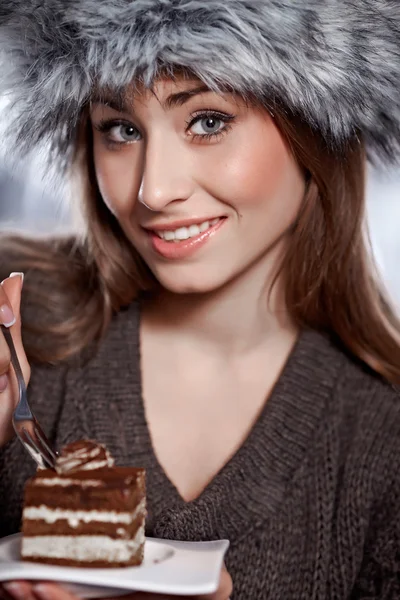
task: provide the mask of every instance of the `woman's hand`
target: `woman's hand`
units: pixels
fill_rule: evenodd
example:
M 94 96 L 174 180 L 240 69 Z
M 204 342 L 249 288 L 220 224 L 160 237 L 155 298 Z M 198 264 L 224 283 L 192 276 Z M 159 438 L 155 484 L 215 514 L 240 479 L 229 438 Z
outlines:
M 47 583 L 32 583 L 19 581 L 5 584 L 2 585 L 0 596 L 5 600 L 45 600 L 79 600 L 78 598 L 61 587 L 55 584 Z M 221 574 L 219 589 L 213 594 L 202 596 L 195 596 L 187 597 L 186 600 L 228 600 L 232 592 L 232 579 L 227 571 L 224 567 Z M 182 596 L 175 596 L 152 594 L 138 592 L 121 597 L 125 600 L 185 600 Z
M 20 305 L 23 280 L 23 274 L 15 273 L 1 283 L 0 288 L 0 323 L 10 328 L 18 356 L 20 361 L 26 384 L 28 384 L 30 376 L 30 368 L 23 347 L 21 335 Z M 7 344 L 1 331 L 0 332 L 0 447 L 9 441 L 14 434 L 11 420 L 14 409 L 18 399 L 17 384 L 15 376 L 13 372 L 10 368 L 10 353 Z

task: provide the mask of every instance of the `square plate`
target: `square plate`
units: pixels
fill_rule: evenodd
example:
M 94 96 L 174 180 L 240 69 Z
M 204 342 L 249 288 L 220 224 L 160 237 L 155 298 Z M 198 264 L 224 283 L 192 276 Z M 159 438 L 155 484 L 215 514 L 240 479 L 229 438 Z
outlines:
M 193 595 L 210 594 L 217 590 L 224 557 L 230 542 L 225 540 L 206 542 L 181 542 L 146 538 L 145 545 L 144 561 L 141 566 L 121 568 L 97 569 L 62 567 L 25 562 L 20 559 L 21 533 L 0 539 L 0 582 L 15 580 L 30 580 L 53 581 L 61 584 L 73 593 L 83 598 L 96 598 L 117 596 L 137 591 L 176 595 Z

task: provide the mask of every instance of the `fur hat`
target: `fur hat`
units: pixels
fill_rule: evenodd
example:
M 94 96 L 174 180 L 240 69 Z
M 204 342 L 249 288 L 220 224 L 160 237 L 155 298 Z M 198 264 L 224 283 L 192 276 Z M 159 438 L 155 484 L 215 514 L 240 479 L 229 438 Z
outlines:
M 370 156 L 386 160 L 398 158 L 400 151 L 400 2 L 395 0 L 0 0 L 0 95 L 7 94 L 12 99 L 13 117 L 6 131 L 11 134 L 8 149 L 17 152 L 34 149 L 41 140 L 50 141 L 64 155 L 73 142 L 77 120 L 95 85 L 121 89 L 138 76 L 149 86 L 161 71 L 176 66 L 186 67 L 213 89 L 232 88 L 237 92 L 250 93 L 268 106 L 279 105 L 301 117 L 324 135 L 328 145 L 339 151 L 349 138 L 360 133 L 366 142 Z

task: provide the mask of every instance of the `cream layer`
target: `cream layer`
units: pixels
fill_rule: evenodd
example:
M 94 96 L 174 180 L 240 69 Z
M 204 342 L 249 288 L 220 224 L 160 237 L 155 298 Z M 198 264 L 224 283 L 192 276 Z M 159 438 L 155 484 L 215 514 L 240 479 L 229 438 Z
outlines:
M 35 487 L 51 487 L 55 486 L 66 487 L 77 485 L 82 488 L 89 487 L 100 487 L 104 483 L 99 480 L 82 480 L 59 478 L 53 477 L 55 478 L 39 478 L 35 480 Z
M 40 557 L 54 559 L 65 559 L 85 562 L 90 561 L 125 562 L 131 559 L 137 552 L 145 540 L 144 530 L 144 526 L 141 526 L 132 540 L 113 539 L 107 536 L 36 536 L 23 538 L 22 545 L 22 556 L 31 558 Z
M 37 507 L 26 507 L 23 511 L 23 520 L 43 521 L 49 524 L 53 524 L 57 521 L 62 520 L 66 520 L 71 527 L 78 527 L 80 523 L 89 523 L 96 522 L 117 524 L 118 523 L 129 525 L 138 517 L 140 513 L 144 511 L 146 506 L 146 502 L 144 498 L 137 506 L 133 512 L 100 511 L 96 510 L 84 511 L 85 510 L 62 509 L 51 509 L 44 505 Z

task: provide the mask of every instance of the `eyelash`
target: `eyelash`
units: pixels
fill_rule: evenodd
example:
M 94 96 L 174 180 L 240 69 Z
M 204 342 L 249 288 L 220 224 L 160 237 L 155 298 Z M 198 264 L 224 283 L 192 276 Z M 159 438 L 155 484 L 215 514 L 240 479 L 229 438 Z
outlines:
M 197 122 L 207 118 L 215 118 L 225 124 L 223 128 L 214 133 L 198 134 L 192 134 L 191 140 L 193 141 L 201 139 L 201 141 L 208 141 L 212 139 L 218 139 L 227 134 L 233 126 L 229 124 L 234 121 L 235 117 L 234 115 L 211 110 L 206 110 L 194 114 L 186 123 L 187 129 L 188 131 Z
M 223 122 L 225 125 L 215 133 L 197 134 L 191 134 L 191 141 L 209 141 L 212 139 L 219 139 L 230 131 L 232 127 L 231 122 L 235 119 L 234 115 L 211 110 L 205 110 L 192 115 L 190 119 L 186 123 L 186 131 L 193 127 L 195 123 L 204 119 L 211 117 Z M 115 119 L 111 120 L 107 120 L 105 119 L 96 124 L 95 128 L 101 133 L 105 134 L 106 143 L 111 147 L 121 147 L 133 143 L 127 141 L 121 142 L 113 140 L 107 137 L 112 128 L 119 126 L 132 126 L 132 124 L 127 121 Z

